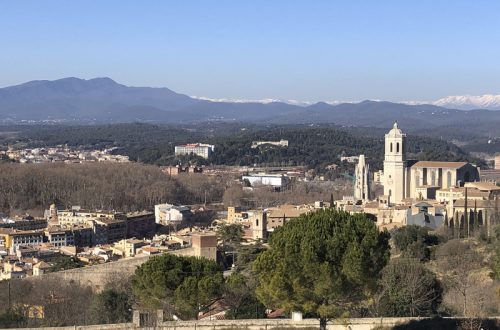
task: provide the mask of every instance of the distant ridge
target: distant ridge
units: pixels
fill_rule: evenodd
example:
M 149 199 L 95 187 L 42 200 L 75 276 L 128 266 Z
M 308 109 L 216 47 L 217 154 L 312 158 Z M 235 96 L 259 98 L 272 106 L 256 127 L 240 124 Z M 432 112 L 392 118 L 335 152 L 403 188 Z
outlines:
M 39 80 L 0 89 L 0 123 L 16 123 L 30 121 L 36 122 L 43 121 L 84 123 L 142 122 L 189 123 L 209 121 L 237 121 L 259 123 L 305 124 L 312 123 L 331 123 L 350 126 L 366 126 L 388 128 L 396 120 L 407 129 L 425 129 L 446 126 L 470 128 L 472 122 L 478 127 L 486 128 L 490 133 L 496 134 L 500 128 L 494 128 L 500 125 L 500 111 L 477 110 L 473 112 L 464 111 L 426 104 L 413 105 L 378 101 L 365 101 L 358 103 L 348 103 L 332 104 L 321 102 L 306 106 L 293 104 L 272 100 L 266 103 L 254 102 L 216 102 L 192 97 L 177 93 L 167 88 L 131 87 L 120 84 L 109 78 L 105 77 L 86 80 L 72 77 L 52 81 Z

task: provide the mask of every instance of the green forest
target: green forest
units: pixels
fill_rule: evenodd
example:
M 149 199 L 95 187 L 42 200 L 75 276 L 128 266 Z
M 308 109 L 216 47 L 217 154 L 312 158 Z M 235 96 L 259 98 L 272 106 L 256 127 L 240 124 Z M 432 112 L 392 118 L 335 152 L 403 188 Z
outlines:
M 70 146 L 91 149 L 100 149 L 108 147 L 119 147 L 115 152 L 129 156 L 131 160 L 149 164 L 162 165 L 174 165 L 188 162 L 202 164 L 225 165 L 287 166 L 304 165 L 321 172 L 325 165 L 335 163 L 339 164 L 341 155 L 351 156 L 365 153 L 373 170 L 381 169 L 383 160 L 383 145 L 384 131 L 379 129 L 344 128 L 332 125 L 245 126 L 241 124 L 214 124 L 183 126 L 161 125 L 134 123 L 90 126 L 25 126 L 3 127 L 2 131 L 11 133 L 0 135 L 0 144 L 21 147 L 39 147 L 66 144 Z M 473 159 L 465 151 L 453 144 L 441 139 L 414 135 L 408 135 L 407 148 L 410 158 L 422 160 L 462 161 L 467 160 L 482 164 L 478 159 Z M 174 157 L 174 145 L 197 142 L 215 144 L 215 151 L 207 161 L 198 157 Z M 278 147 L 267 145 L 251 149 L 252 140 L 278 140 L 284 139 L 289 141 L 289 147 Z

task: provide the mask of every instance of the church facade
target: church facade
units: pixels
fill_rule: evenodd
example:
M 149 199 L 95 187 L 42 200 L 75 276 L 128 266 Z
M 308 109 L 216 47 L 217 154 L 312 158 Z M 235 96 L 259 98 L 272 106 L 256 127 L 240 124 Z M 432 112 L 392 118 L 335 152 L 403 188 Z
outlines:
M 395 122 L 393 127 L 385 136 L 385 154 L 383 168 L 382 183 L 384 187 L 384 194 L 389 202 L 393 204 L 401 203 L 404 199 L 408 198 L 435 199 L 435 192 L 440 189 L 463 186 L 465 182 L 470 182 L 479 181 L 479 169 L 475 166 L 467 162 L 422 161 L 406 160 L 406 136 Z

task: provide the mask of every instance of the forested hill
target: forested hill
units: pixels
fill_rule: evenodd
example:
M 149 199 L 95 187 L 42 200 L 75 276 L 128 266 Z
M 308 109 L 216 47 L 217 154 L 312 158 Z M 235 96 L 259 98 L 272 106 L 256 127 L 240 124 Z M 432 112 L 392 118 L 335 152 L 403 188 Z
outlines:
M 18 146 L 48 146 L 62 144 L 91 148 L 120 147 L 116 152 L 127 155 L 133 160 L 153 164 L 163 165 L 189 161 L 194 159 L 181 159 L 174 157 L 174 146 L 178 144 L 199 142 L 215 144 L 215 152 L 208 161 L 195 159 L 206 164 L 227 165 L 275 165 L 279 166 L 298 165 L 306 165 L 312 168 L 318 168 L 330 163 L 339 163 L 340 155 L 351 155 L 366 154 L 373 169 L 381 168 L 383 157 L 383 133 L 376 129 L 371 135 L 354 130 L 327 125 L 256 126 L 244 126 L 237 124 L 185 126 L 139 124 L 137 123 L 90 126 L 38 126 L 2 128 L 5 130 L 16 131 L 16 137 L 12 139 L 12 133 L 3 141 L 4 145 L 17 141 Z M 410 135 L 407 140 L 409 157 L 424 160 L 432 159 L 445 161 L 474 160 L 460 148 L 448 142 L 438 139 Z M 269 141 L 284 139 L 289 141 L 288 147 L 263 146 L 255 149 L 251 148 L 252 141 L 261 140 Z

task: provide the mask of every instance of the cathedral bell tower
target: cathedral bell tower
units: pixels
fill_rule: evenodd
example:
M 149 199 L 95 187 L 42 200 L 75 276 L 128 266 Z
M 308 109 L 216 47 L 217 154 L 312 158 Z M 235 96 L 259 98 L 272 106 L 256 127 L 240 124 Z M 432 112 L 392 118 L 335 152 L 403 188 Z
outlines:
M 405 152 L 406 147 L 405 143 L 406 137 L 398 127 L 397 121 L 395 122 L 392 129 L 385 135 L 385 149 L 383 185 L 384 187 L 384 195 L 389 196 L 390 203 L 400 203 L 406 196 L 406 163 Z

